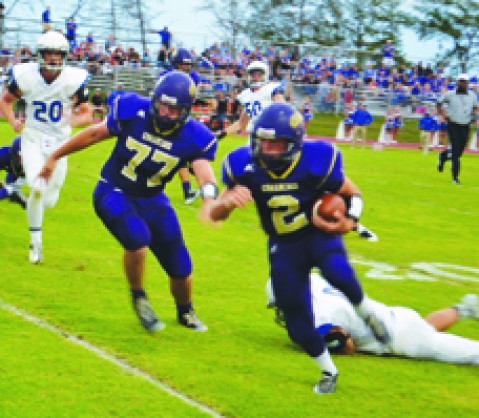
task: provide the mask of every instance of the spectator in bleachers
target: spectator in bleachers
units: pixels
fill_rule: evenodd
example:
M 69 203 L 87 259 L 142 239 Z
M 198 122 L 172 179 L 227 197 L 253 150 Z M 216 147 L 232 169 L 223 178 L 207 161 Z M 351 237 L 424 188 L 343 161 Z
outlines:
M 72 50 L 76 48 L 77 47 L 76 38 L 77 25 L 75 21 L 74 17 L 70 17 L 66 25 L 66 37 L 70 46 L 70 50 Z
M 395 49 L 392 44 L 392 40 L 387 40 L 385 45 L 383 47 L 383 57 L 382 62 L 385 66 L 389 67 L 393 67 L 395 63 L 394 59 Z
M 51 16 L 51 10 L 50 6 L 46 6 L 45 9 L 42 14 L 42 25 L 43 33 L 44 33 L 52 29 Z
M 419 97 L 420 101 L 425 102 L 436 102 L 438 95 L 432 91 L 430 83 L 425 83 L 422 87 L 420 94 L 419 92 Z
M 112 54 L 114 51 L 116 47 L 116 43 L 113 34 L 110 34 L 105 42 L 105 46 L 104 46 L 106 54 Z
M 171 33 L 166 25 L 162 30 L 152 30 L 149 32 L 158 34 L 160 37 L 160 41 L 162 46 L 164 46 L 167 51 L 169 51 L 171 46 L 172 37 L 172 33 Z
M 165 45 L 162 45 L 159 51 L 158 50 L 157 61 L 157 66 L 160 68 L 166 68 L 169 64 L 168 56 L 168 52 Z
M 142 55 L 142 66 L 145 67 L 150 67 L 151 65 L 151 57 L 149 48 L 145 48 L 145 49 Z
M 90 48 L 94 48 L 93 47 L 95 43 L 92 32 L 89 32 L 86 38 L 86 41 Z
M 126 57 L 125 51 L 123 49 L 121 44 L 118 44 L 113 52 L 111 53 L 110 58 L 110 64 L 114 66 L 121 65 L 123 65 L 125 61 Z

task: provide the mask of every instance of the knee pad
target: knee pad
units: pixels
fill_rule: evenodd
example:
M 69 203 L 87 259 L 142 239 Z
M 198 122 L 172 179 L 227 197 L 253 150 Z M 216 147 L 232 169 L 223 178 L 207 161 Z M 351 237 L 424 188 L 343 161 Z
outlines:
M 97 214 L 111 234 L 115 237 L 126 250 L 134 251 L 150 244 L 151 240 L 151 233 L 147 225 L 144 221 L 136 212 L 133 206 L 119 193 L 112 192 L 102 196 L 94 201 L 94 207 Z

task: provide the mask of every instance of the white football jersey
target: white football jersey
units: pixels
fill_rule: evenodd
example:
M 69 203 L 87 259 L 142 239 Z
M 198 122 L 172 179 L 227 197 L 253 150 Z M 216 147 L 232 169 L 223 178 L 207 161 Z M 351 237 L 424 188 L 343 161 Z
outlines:
M 251 131 L 254 122 L 265 107 L 272 103 L 272 95 L 273 91 L 281 86 L 281 83 L 273 82 L 264 85 L 254 92 L 249 88 L 242 91 L 237 97 L 238 100 L 242 105 L 245 111 L 248 115 L 250 119 L 247 127 L 247 131 Z
M 316 328 L 324 324 L 330 324 L 342 327 L 351 335 L 359 350 L 381 354 L 389 351 L 384 345 L 377 341 L 371 329 L 357 313 L 353 306 L 342 292 L 332 286 L 317 273 L 311 273 L 311 289 L 313 310 Z M 378 305 L 382 305 L 387 310 L 386 306 L 378 303 Z
M 352 337 L 359 351 L 376 354 L 392 354 L 415 358 L 436 360 L 450 363 L 479 365 L 479 342 L 455 335 L 437 331 L 414 310 L 406 307 L 390 307 L 370 299 L 372 305 L 375 312 L 384 322 L 391 336 L 391 341 L 385 344 L 376 340 L 371 330 L 359 316 L 344 294 L 330 285 L 317 274 L 311 274 L 311 288 L 313 309 L 316 327 L 325 324 L 332 324 L 344 328 Z
M 72 96 L 89 80 L 89 75 L 87 71 L 83 69 L 69 67 L 65 67 L 60 74 L 52 83 L 48 84 L 41 75 L 38 63 L 24 63 L 13 66 L 13 76 L 26 102 L 26 113 L 25 130 L 41 132 L 41 133 L 55 138 L 60 141 L 68 138 L 71 133 L 71 127 L 68 122 L 68 117 L 71 113 L 72 109 Z

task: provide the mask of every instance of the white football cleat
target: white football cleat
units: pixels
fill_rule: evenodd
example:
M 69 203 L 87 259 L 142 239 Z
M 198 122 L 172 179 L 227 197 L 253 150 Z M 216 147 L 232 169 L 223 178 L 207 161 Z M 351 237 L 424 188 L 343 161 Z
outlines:
M 30 263 L 34 264 L 38 264 L 39 263 L 43 260 L 42 249 L 42 245 L 41 243 L 35 244 L 31 243 L 33 244 L 30 244 L 29 253 L 29 259 Z
M 372 231 L 367 228 L 363 225 L 359 223 L 358 222 L 356 229 L 357 232 L 360 237 L 365 239 L 371 242 L 377 242 L 378 240 L 378 236 Z
M 323 371 L 320 379 L 318 383 L 313 387 L 313 392 L 317 394 L 325 394 L 334 392 L 338 375 L 338 373 L 334 374 L 326 371 Z
M 479 320 L 479 296 L 475 294 L 466 294 L 462 298 L 460 303 L 455 306 L 458 310 L 462 318 L 470 318 L 474 319 Z
M 189 190 L 185 196 L 185 204 L 187 204 L 188 205 L 193 203 L 200 195 L 200 191 Z

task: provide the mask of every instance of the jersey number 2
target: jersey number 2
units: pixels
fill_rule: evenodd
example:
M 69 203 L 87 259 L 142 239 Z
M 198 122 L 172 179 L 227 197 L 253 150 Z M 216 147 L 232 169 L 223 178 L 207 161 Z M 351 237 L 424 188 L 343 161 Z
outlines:
M 299 200 L 290 195 L 282 195 L 280 196 L 274 196 L 267 201 L 268 207 L 275 210 L 272 213 L 272 222 L 278 234 L 291 233 L 307 225 L 308 221 L 305 214 L 299 211 Z

